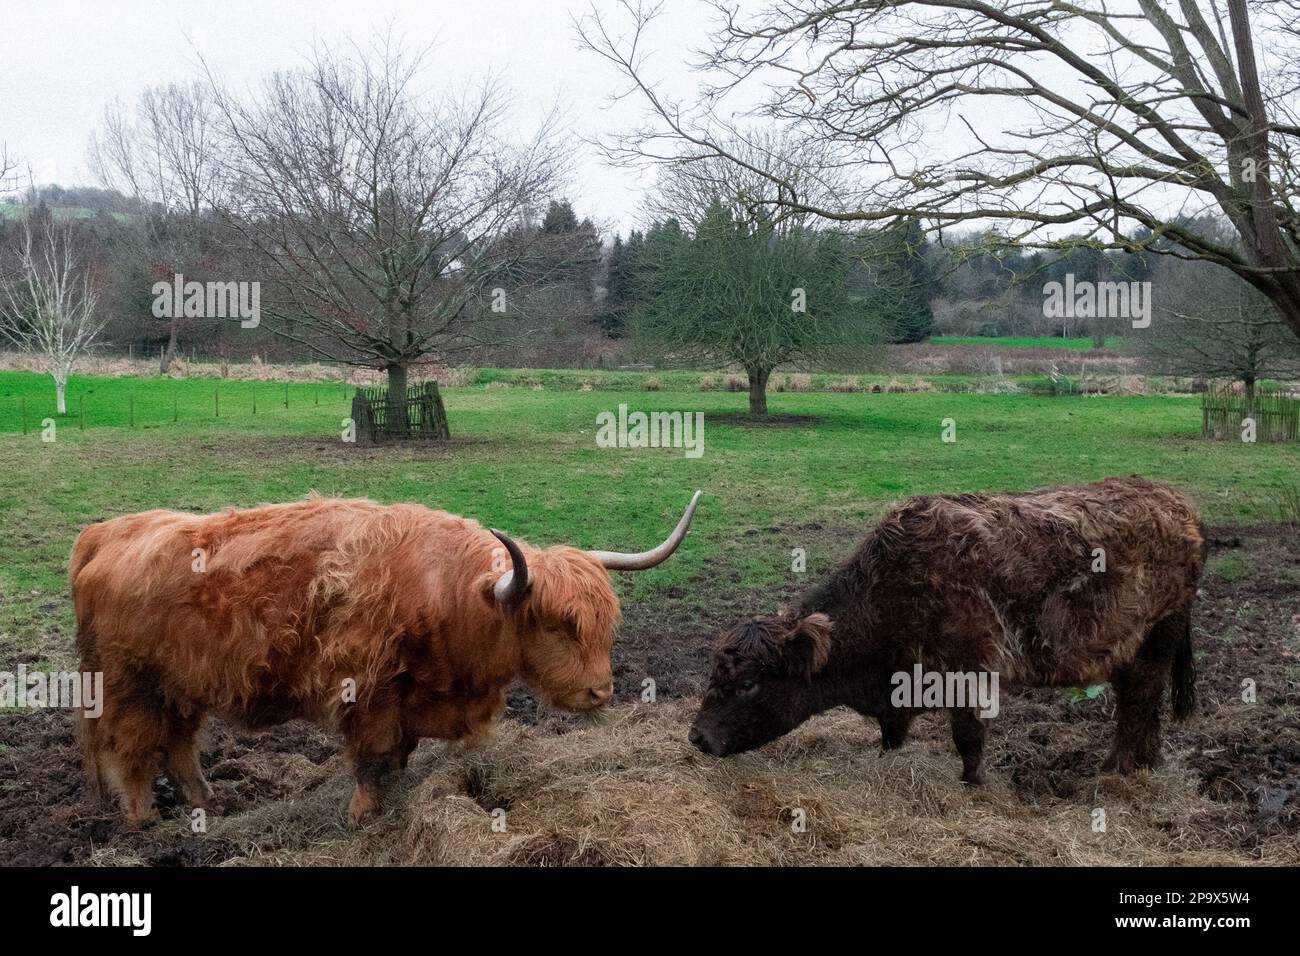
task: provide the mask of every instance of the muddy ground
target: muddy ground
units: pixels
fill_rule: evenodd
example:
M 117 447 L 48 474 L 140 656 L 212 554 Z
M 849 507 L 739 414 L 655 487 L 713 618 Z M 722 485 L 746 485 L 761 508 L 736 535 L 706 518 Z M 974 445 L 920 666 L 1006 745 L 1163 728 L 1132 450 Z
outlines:
M 703 613 L 690 595 L 669 593 L 653 608 L 629 607 L 615 652 L 617 732 L 540 710 L 524 689 L 512 693 L 505 748 L 466 758 L 424 741 L 385 820 L 374 831 L 348 835 L 341 819 L 349 778 L 333 737 L 299 721 L 267 732 L 243 732 L 213 721 L 201 757 L 225 818 L 205 834 L 192 834 L 171 785 L 161 777 L 154 788 L 165 821 L 144 831 L 126 826 L 117 814 L 86 804 L 71 719 L 62 711 L 38 711 L 0 715 L 0 864 L 137 863 L 163 865 L 275 862 L 357 862 L 357 840 L 401 849 L 360 861 L 564 864 L 623 862 L 1178 862 L 1188 852 L 1187 862 L 1300 863 L 1300 535 L 1294 527 L 1214 528 L 1211 560 L 1195 625 L 1199 707 L 1190 722 L 1165 727 L 1166 765 L 1149 782 L 1097 782 L 1113 725 L 1113 696 L 1073 704 L 1060 689 L 1008 690 L 988 743 L 989 797 L 970 796 L 952 783 L 960 766 L 938 718 L 919 720 L 914 742 L 886 760 L 858 763 L 880 746 L 876 727 L 840 716 L 815 720 L 789 740 L 717 768 L 678 743 L 706 675 L 711 635 L 744 612 L 771 610 L 798 586 L 746 595 L 738 581 L 700 581 L 716 598 Z M 637 785 L 655 789 L 655 773 L 717 800 L 731 827 L 750 826 L 732 854 L 712 857 L 654 844 L 656 819 L 643 831 L 626 822 L 633 806 L 602 843 L 601 816 L 614 798 L 634 803 Z M 1085 815 L 1103 792 L 1114 817 L 1141 826 L 1141 839 L 1110 857 L 1072 848 L 1026 848 L 1028 826 Z M 555 820 L 543 813 L 546 779 L 509 765 L 519 754 L 550 746 L 606 801 L 589 819 Z M 446 814 L 489 814 L 496 804 L 530 808 L 540 821 L 497 856 L 458 855 L 447 847 Z M 847 799 L 809 783 L 799 800 L 827 804 L 822 817 L 839 822 L 838 837 L 791 848 L 782 820 L 791 803 L 781 792 L 790 771 L 798 781 L 820 774 L 837 786 L 862 781 Z M 947 813 L 944 835 L 965 829 L 953 845 L 910 853 L 902 841 L 885 855 L 846 851 L 849 830 L 875 813 L 890 814 L 866 843 L 917 831 Z M 736 546 L 815 540 L 833 553 L 847 554 L 859 530 L 805 525 L 739 530 Z M 658 734 L 656 755 L 618 758 L 640 735 Z M 646 676 L 653 678 L 660 705 L 638 702 Z M 441 828 L 439 849 L 428 849 L 431 819 Z M 1243 681 L 1255 686 L 1255 702 L 1243 702 Z M 722 784 L 721 772 L 749 782 Z M 0 661 L 17 664 L 0 645 Z

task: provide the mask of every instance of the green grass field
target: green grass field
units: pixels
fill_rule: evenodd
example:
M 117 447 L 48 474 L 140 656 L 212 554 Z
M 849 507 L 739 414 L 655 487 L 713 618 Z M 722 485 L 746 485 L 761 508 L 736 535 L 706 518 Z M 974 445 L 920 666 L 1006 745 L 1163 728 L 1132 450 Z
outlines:
M 1005 348 L 1051 348 L 1071 350 L 1090 350 L 1094 347 L 1091 338 L 1033 337 L 936 336 L 932 336 L 928 341 L 931 345 L 976 345 Z M 1117 337 L 1108 337 L 1104 346 L 1109 349 L 1117 349 L 1122 347 L 1124 339 Z
M 733 593 L 789 579 L 789 535 L 780 548 L 758 548 L 743 536 L 747 529 L 821 524 L 864 529 L 888 502 L 908 494 L 1025 488 L 1133 473 L 1172 481 L 1190 490 L 1212 522 L 1246 523 L 1273 519 L 1284 489 L 1300 468 L 1300 448 L 1201 441 L 1198 403 L 1186 398 L 1049 398 L 1026 395 L 806 393 L 772 394 L 771 412 L 803 419 L 771 425 L 745 424 L 743 393 L 543 390 L 494 384 L 444 389 L 454 439 L 450 447 L 373 448 L 340 440 L 351 397 L 341 385 L 297 384 L 284 384 L 156 379 L 77 379 L 71 387 L 68 415 L 56 421 L 52 442 L 43 441 L 41 421 L 52 417 L 52 388 L 44 376 L 5 372 L 0 380 L 0 534 L 11 546 L 0 565 L 0 586 L 7 596 L 0 629 L 37 629 L 51 607 L 67 627 L 65 560 L 76 531 L 90 521 L 158 506 L 203 511 L 299 498 L 309 492 L 424 503 L 481 519 L 544 545 L 563 541 L 585 547 L 640 548 L 659 540 L 695 487 L 706 491 L 690 546 L 661 569 L 620 582 L 626 596 L 643 596 L 706 572 Z M 595 446 L 596 415 L 624 403 L 635 409 L 704 412 L 705 454 L 689 460 L 680 449 L 603 449 Z M 845 555 L 809 552 L 809 572 L 815 575 Z M 942 421 L 955 421 L 957 441 L 941 442 Z M 28 434 L 21 434 L 23 398 L 27 400 Z M 85 395 L 85 429 L 77 413 Z

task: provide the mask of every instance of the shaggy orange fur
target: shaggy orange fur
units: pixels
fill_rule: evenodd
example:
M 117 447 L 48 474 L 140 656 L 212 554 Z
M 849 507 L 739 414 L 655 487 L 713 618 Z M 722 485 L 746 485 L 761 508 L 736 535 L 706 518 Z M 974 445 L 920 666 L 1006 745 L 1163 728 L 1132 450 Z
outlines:
M 82 669 L 104 673 L 105 703 L 101 718 L 82 721 L 82 740 L 90 792 L 117 791 L 129 819 L 154 817 L 151 784 L 160 762 L 191 805 L 207 806 L 212 795 L 198 765 L 196 739 L 207 712 L 254 728 L 302 717 L 340 729 L 356 767 L 357 785 L 349 811 L 353 822 L 377 808 L 380 778 L 405 762 L 421 736 L 473 741 L 485 735 L 504 709 L 506 688 L 519 677 L 555 706 L 585 710 L 607 700 L 612 683 L 609 655 L 619 610 L 606 570 L 588 553 L 566 546 L 540 550 L 521 542 L 532 588 L 523 604 L 510 609 L 495 601 L 492 585 L 511 566 L 498 540 L 474 521 L 417 505 L 311 497 L 303 502 L 198 516 L 159 509 L 86 527 L 73 546 L 70 571 Z

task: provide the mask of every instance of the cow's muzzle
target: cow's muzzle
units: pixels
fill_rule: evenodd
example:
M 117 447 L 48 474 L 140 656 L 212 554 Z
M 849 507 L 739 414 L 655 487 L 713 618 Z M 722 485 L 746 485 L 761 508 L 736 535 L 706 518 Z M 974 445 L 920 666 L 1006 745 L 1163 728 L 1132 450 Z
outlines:
M 727 752 L 725 745 L 698 727 L 692 727 L 688 736 L 690 743 L 703 753 L 716 757 L 726 756 Z

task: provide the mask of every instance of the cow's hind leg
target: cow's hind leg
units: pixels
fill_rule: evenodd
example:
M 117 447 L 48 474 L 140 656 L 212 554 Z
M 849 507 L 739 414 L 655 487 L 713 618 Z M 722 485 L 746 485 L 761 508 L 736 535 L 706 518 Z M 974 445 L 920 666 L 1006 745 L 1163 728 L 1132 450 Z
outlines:
M 984 745 L 987 734 L 987 727 L 974 708 L 955 708 L 950 711 L 952 736 L 963 763 L 962 782 L 974 785 L 984 784 L 982 765 Z
M 1154 768 L 1160 764 L 1160 712 L 1165 686 L 1178 645 L 1185 637 L 1185 618 L 1179 613 L 1163 619 L 1154 626 L 1131 663 L 1113 673 L 1111 682 L 1117 696 L 1117 724 L 1113 748 L 1102 767 L 1103 771 L 1127 774 L 1138 768 Z
M 200 713 L 183 714 L 173 708 L 169 717 L 164 750 L 167 775 L 180 789 L 185 803 L 190 806 L 206 809 L 212 809 L 213 791 L 203 774 L 198 757 L 198 738 L 204 718 Z

